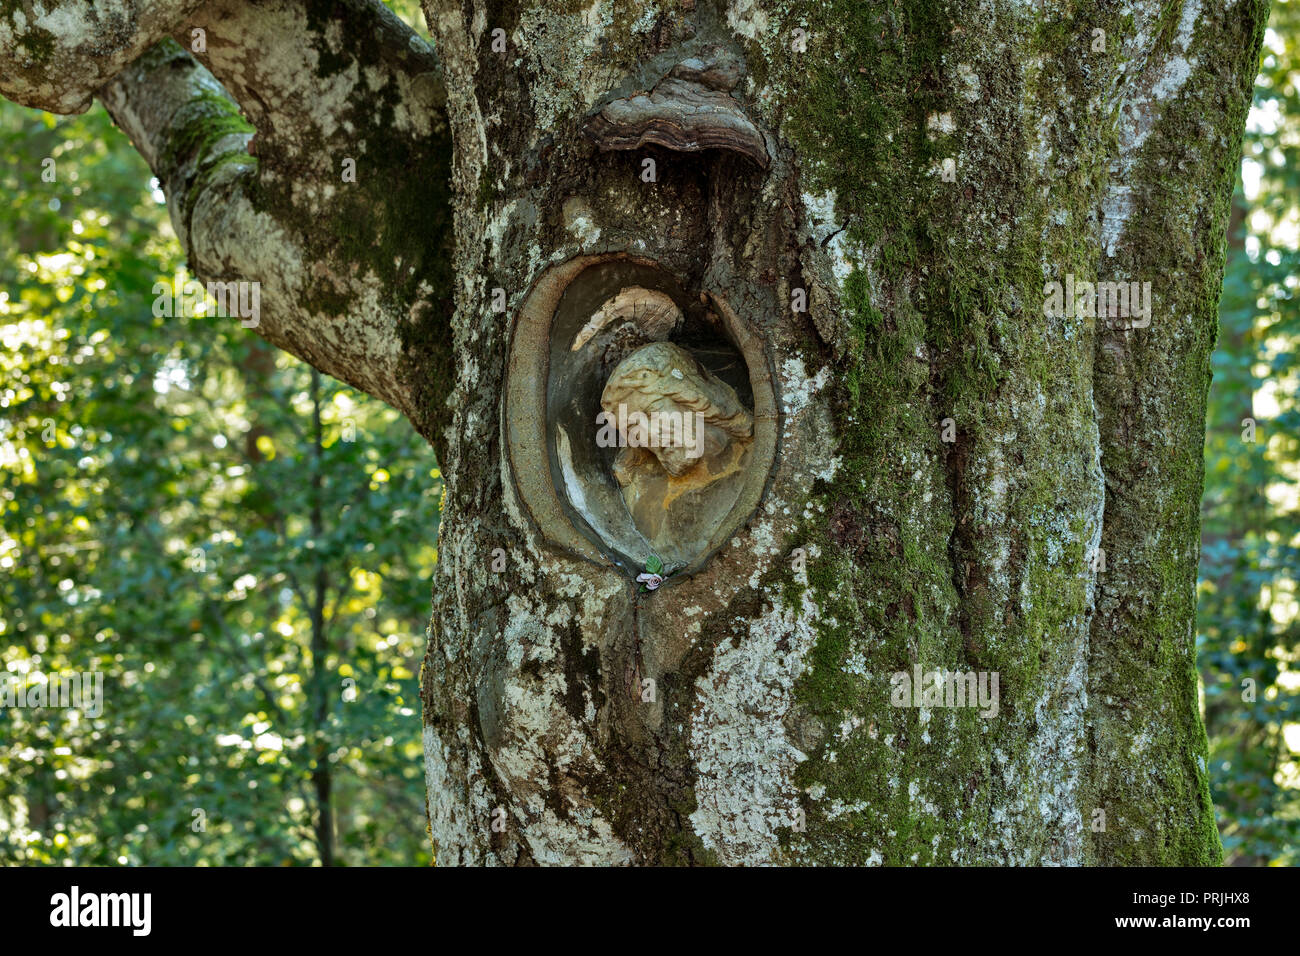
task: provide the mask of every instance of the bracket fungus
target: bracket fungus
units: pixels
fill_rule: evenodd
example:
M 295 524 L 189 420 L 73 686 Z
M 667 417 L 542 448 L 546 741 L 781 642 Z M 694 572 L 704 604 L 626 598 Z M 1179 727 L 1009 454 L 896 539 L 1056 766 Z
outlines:
M 775 459 L 778 437 L 777 406 L 769 363 L 760 338 L 719 296 L 706 292 L 693 294 L 654 261 L 616 254 L 578 257 L 544 272 L 523 302 L 512 333 L 502 424 L 512 478 L 530 518 L 549 541 L 595 562 L 614 564 L 631 577 L 661 561 L 663 577 L 700 567 L 757 508 Z
M 653 89 L 609 102 L 588 119 L 583 132 L 602 150 L 632 150 L 649 142 L 683 152 L 717 149 L 729 150 L 746 156 L 764 170 L 770 165 L 770 153 L 763 133 L 731 95 L 741 76 L 740 61 L 716 49 L 708 57 L 687 59 L 675 66 Z

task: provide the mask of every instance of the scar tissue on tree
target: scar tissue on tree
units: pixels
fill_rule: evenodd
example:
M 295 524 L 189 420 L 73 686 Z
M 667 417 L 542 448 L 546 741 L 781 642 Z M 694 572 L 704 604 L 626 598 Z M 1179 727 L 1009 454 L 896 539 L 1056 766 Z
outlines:
M 616 254 L 579 257 L 549 269 L 526 297 L 516 322 L 510 355 L 504 423 L 512 474 L 528 512 L 549 541 L 594 561 L 615 564 L 634 577 L 656 556 L 669 574 L 703 563 L 758 506 L 777 446 L 776 400 L 763 343 L 718 294 L 691 294 L 651 260 Z
M 530 517 L 548 541 L 595 562 L 615 565 L 633 578 L 651 568 L 667 576 L 701 567 L 756 510 L 775 459 L 778 442 L 778 406 L 768 357 L 752 316 L 739 315 L 720 292 L 671 271 L 654 257 L 624 251 L 575 257 L 549 268 L 534 282 L 517 315 L 512 334 L 503 425 L 512 477 Z M 681 152 L 727 149 L 766 169 L 770 163 L 767 139 L 730 95 L 740 76 L 739 64 L 722 54 L 683 60 L 649 91 L 609 102 L 590 116 L 583 130 L 600 152 L 634 150 L 650 144 Z M 657 240 L 647 234 L 642 248 Z

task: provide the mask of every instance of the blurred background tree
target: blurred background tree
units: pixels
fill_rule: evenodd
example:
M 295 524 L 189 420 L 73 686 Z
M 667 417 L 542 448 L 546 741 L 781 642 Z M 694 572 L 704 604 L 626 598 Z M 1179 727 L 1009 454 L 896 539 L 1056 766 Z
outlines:
M 1296 356 L 1300 325 L 1300 1 L 1274 0 L 1252 109 L 1245 136 L 1243 166 L 1234 201 L 1207 431 L 1199 617 L 1199 659 L 1210 748 L 1213 791 L 1227 863 L 1238 865 L 1295 865 L 1300 854 L 1300 617 L 1297 613 L 1297 578 L 1300 573 L 1300 359 Z
M 81 117 L 57 117 L 0 101 L 0 421 L 0 670 L 32 685 L 57 672 L 104 672 L 104 712 L 94 719 L 72 710 L 0 708 L 0 863 L 151 864 L 427 864 L 417 679 L 429 610 L 428 591 L 441 481 L 431 450 L 398 414 L 268 345 L 235 319 L 199 314 L 154 317 L 155 283 L 184 284 L 183 256 L 145 164 L 98 105 Z

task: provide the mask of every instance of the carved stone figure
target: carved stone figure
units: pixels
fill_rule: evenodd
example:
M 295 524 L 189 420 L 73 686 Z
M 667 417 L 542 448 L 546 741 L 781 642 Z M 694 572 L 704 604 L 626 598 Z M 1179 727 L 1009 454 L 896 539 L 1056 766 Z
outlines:
M 616 295 L 607 300 L 575 337 L 571 350 L 576 352 L 604 328 L 620 323 L 629 323 L 645 341 L 660 341 L 668 338 L 681 325 L 683 314 L 671 297 L 660 291 L 631 286 L 624 288 Z
M 660 553 L 675 554 L 698 548 L 735 500 L 735 479 L 748 464 L 755 421 L 731 387 L 702 368 L 689 352 L 670 342 L 652 342 L 633 351 L 614 370 L 601 396 L 608 436 L 617 435 L 619 449 L 612 468 L 636 527 Z

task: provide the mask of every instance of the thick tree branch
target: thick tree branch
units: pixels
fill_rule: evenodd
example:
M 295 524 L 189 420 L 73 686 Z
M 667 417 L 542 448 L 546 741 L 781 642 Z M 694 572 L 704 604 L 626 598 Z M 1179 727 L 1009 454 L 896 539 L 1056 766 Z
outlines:
M 20 6 L 0 17 L 0 92 L 22 102 L 63 111 L 82 109 L 94 88 L 164 185 L 172 220 L 195 273 L 204 280 L 258 282 L 258 333 L 313 365 L 394 405 L 431 441 L 438 437 L 450 360 L 445 301 L 450 284 L 449 142 L 437 61 L 428 45 L 376 0 L 216 0 L 204 5 L 176 0 L 160 4 L 110 3 L 92 14 L 77 3 L 45 4 L 37 17 Z M 138 54 L 171 33 L 194 54 L 169 41 Z
M 88 108 L 96 90 L 157 41 L 169 35 L 175 25 L 200 4 L 201 0 L 52 0 L 23 0 L 0 5 L 0 94 L 23 105 L 63 113 L 79 113 Z
M 189 55 L 169 43 L 140 59 L 101 92 L 104 104 L 153 169 L 166 191 L 171 219 L 196 275 L 211 281 L 255 281 L 260 283 L 258 333 L 316 366 L 405 410 L 407 398 L 394 379 L 401 346 L 396 333 L 397 318 L 374 298 L 339 317 L 324 316 L 307 306 L 313 264 L 300 234 L 256 202 L 258 162 L 246 151 L 253 134 L 219 83 Z
M 258 131 L 253 148 L 259 161 L 256 205 L 298 239 L 310 271 L 298 306 L 309 315 L 272 341 L 308 358 L 314 366 L 385 398 L 408 415 L 419 430 L 437 445 L 445 425 L 444 402 L 451 364 L 449 313 L 451 223 L 449 199 L 450 145 L 439 65 L 429 46 L 376 0 L 275 0 L 254 5 L 238 0 L 215 0 L 195 13 L 192 28 L 202 29 L 206 48 L 197 54 L 234 97 Z
M 191 51 L 225 85 L 259 133 L 259 158 L 291 159 L 299 177 L 307 167 L 339 179 L 339 155 L 356 157 L 368 137 L 394 132 L 418 140 L 441 134 L 444 124 L 441 113 L 445 98 L 432 48 L 377 0 L 272 0 L 251 5 L 247 0 L 210 0 L 187 21 L 187 28 L 203 29 L 205 50 Z

